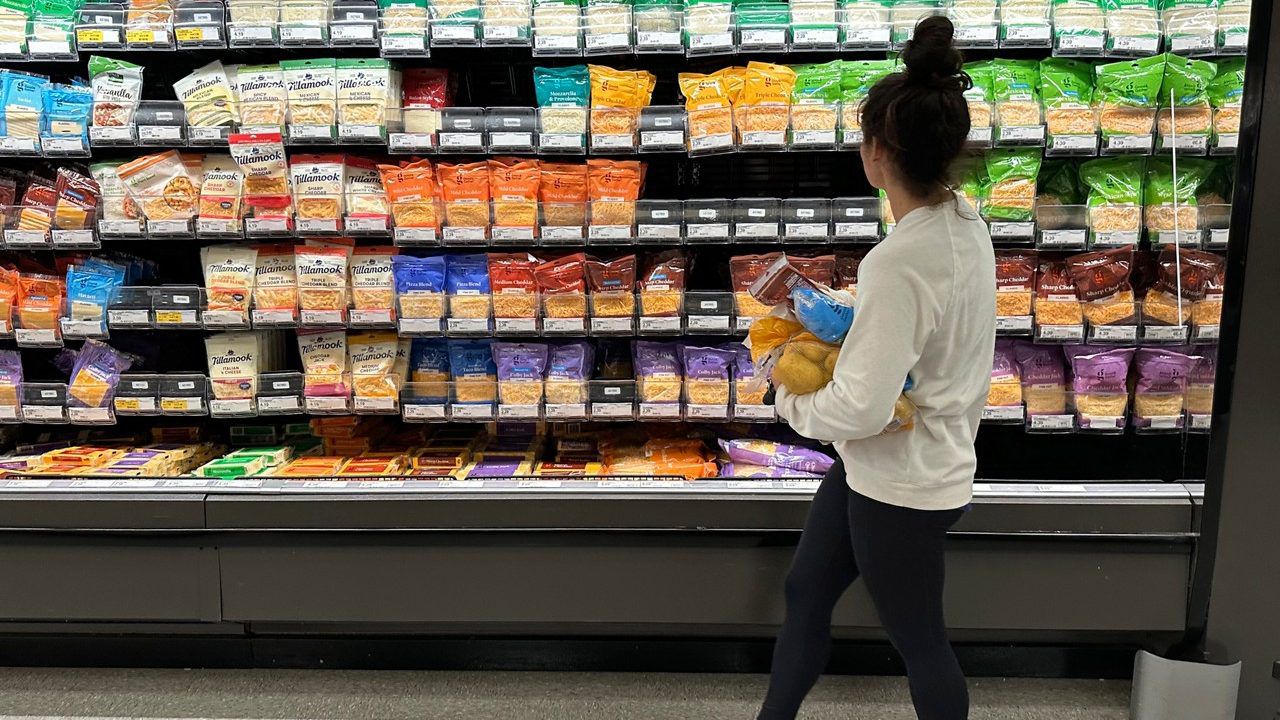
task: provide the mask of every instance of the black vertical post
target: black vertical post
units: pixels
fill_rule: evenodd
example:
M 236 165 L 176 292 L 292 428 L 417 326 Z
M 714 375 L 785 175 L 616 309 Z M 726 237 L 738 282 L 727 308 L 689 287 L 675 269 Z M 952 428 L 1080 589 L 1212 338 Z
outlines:
M 1274 13 L 1271 0 L 1254 1 L 1233 214 L 1213 432 L 1207 476 L 1204 520 L 1190 602 L 1189 635 L 1204 651 L 1203 658 L 1216 662 L 1244 662 L 1237 718 L 1252 720 L 1280 719 L 1280 681 L 1273 676 L 1273 666 L 1280 656 L 1280 388 L 1274 379 L 1280 362 L 1280 228 L 1280 40 L 1280 13 Z

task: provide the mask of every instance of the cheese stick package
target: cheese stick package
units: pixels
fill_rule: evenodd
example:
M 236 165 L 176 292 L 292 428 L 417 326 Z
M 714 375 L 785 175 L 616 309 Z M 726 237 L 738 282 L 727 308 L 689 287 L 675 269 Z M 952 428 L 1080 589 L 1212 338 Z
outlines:
M 291 317 L 296 317 L 298 306 L 297 274 L 295 264 L 295 250 L 291 244 L 275 244 L 256 246 L 256 270 L 254 279 L 253 306 L 257 311 L 287 311 Z
M 211 390 L 214 398 L 219 400 L 250 399 L 256 396 L 261 359 L 262 339 L 259 333 L 218 333 L 205 339 Z
M 296 248 L 295 261 L 298 283 L 299 308 L 304 311 L 337 311 L 344 317 L 348 306 L 347 285 L 348 250 L 341 247 L 304 246 Z
M 254 286 L 257 258 L 257 252 L 254 247 L 241 245 L 217 245 L 201 248 L 201 255 L 207 299 L 206 310 L 219 311 L 232 311 L 247 315 Z
M 174 83 L 174 89 L 185 110 L 187 125 L 193 127 L 228 127 L 240 121 L 235 101 L 235 94 L 221 61 L 215 60 Z
M 358 310 L 377 311 L 386 311 L 392 319 L 395 315 L 395 286 L 392 260 L 398 249 L 391 246 L 367 246 L 356 248 L 351 259 L 351 286 L 353 307 Z
M 344 331 L 314 331 L 300 330 L 297 335 L 299 352 L 304 370 L 304 394 L 308 396 L 345 396 L 350 394 L 346 378 L 348 360 L 346 342 L 346 335 Z

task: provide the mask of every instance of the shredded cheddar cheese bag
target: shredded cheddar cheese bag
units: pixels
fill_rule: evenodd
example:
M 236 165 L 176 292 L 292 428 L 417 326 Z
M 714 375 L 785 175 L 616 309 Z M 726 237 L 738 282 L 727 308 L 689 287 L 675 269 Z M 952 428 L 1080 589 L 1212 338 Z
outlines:
M 273 311 L 286 310 L 296 314 L 298 303 L 297 278 L 294 247 L 289 244 L 257 245 L 256 272 L 254 281 L 253 304 L 256 310 Z
M 396 226 L 422 228 L 440 227 L 440 219 L 436 203 L 438 191 L 434 169 L 429 160 L 422 159 L 399 166 L 384 164 L 378 166 L 387 199 L 391 206 L 391 212 Z
M 299 306 L 303 310 L 330 311 L 336 310 L 345 312 L 347 308 L 347 285 L 346 281 L 349 250 L 343 247 L 302 246 L 297 248 L 295 257 Z
M 344 331 L 312 331 L 300 330 L 296 336 L 304 373 L 304 394 L 308 396 L 344 396 L 350 393 L 345 378 L 348 367 L 346 344 L 346 335 Z
M 680 89 L 685 98 L 685 107 L 689 114 L 689 132 L 691 138 L 732 133 L 732 116 L 729 84 L 724 76 L 698 74 L 694 73 L 679 73 L 678 80 Z
M 789 106 L 796 79 L 796 72 L 787 66 L 752 61 L 743 74 L 743 84 L 741 93 L 733 103 L 736 108 L 735 118 L 739 132 L 775 131 L 786 131 L 789 120 Z
M 443 163 L 438 166 L 439 179 L 444 205 L 445 223 L 453 227 L 487 227 L 489 223 L 489 205 L 490 197 L 489 170 L 485 162 L 452 165 Z
M 355 397 L 394 398 L 398 396 L 400 383 L 395 369 L 399 348 L 399 339 L 394 331 L 371 331 L 351 335 L 347 338 L 348 362 L 351 371 Z
M 646 71 L 622 71 L 598 65 L 588 65 L 591 88 L 591 132 L 595 134 L 632 134 L 636 131 L 639 109 L 649 105 L 657 77 Z
M 493 313 L 495 318 L 534 318 L 537 314 L 537 287 L 535 271 L 541 261 L 526 253 L 493 253 L 488 256 L 490 286 L 493 297 Z
M 352 300 L 354 308 L 361 310 L 385 310 L 394 318 L 395 299 L 392 257 L 399 252 L 397 248 L 390 246 L 356 247 L 353 253 L 350 267 Z
M 537 225 L 540 176 L 539 166 L 536 160 L 510 160 L 499 158 L 488 161 L 490 176 L 490 187 L 493 203 L 494 226 L 507 227 L 533 227 Z
M 548 226 L 581 226 L 586 224 L 586 205 L 588 201 L 588 167 L 581 164 L 559 163 L 540 163 L 539 199 L 541 200 L 544 224 Z
M 257 251 L 252 247 L 236 245 L 216 245 L 203 248 L 201 254 L 207 298 L 206 310 L 220 311 L 225 310 L 247 314 L 254 285 L 254 276 L 256 271 Z
M 599 159 L 588 160 L 588 195 L 591 201 L 591 221 L 593 225 L 631 226 L 635 219 L 635 204 L 639 197 L 644 172 L 642 163 L 635 161 L 618 161 Z

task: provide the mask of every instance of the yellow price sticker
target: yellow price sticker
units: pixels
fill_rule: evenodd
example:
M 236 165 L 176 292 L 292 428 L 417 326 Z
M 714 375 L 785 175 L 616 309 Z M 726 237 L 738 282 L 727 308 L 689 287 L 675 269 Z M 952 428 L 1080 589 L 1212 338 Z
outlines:
M 160 404 L 161 410 L 166 412 L 179 411 L 179 412 L 191 409 L 191 404 L 189 398 L 162 398 Z
M 91 43 L 99 43 L 103 42 L 105 38 L 104 33 L 101 29 L 81 28 L 76 31 L 77 42 L 82 44 Z
M 121 411 L 139 411 L 141 407 L 139 398 L 127 398 L 117 397 L 114 402 L 116 410 Z
M 181 324 L 184 322 L 183 313 L 180 311 L 171 311 L 156 311 L 155 318 L 156 324 Z
M 200 27 L 185 27 L 176 29 L 175 33 L 177 41 L 188 42 L 192 41 L 199 42 L 204 40 L 204 28 Z
M 154 30 L 148 29 L 129 29 L 126 33 L 126 39 L 128 43 L 150 43 L 155 41 L 155 34 Z

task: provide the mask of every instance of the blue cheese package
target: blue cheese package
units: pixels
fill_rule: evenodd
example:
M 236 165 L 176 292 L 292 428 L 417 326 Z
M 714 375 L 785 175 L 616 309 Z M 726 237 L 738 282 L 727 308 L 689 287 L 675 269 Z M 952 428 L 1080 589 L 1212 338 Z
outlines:
M 445 290 L 449 297 L 449 313 L 451 317 L 480 319 L 490 317 L 491 293 L 488 270 L 488 260 L 485 254 L 473 254 L 471 255 L 450 255 L 445 257 Z
M 43 92 L 44 121 L 41 133 L 46 137 L 76 137 L 87 138 L 90 117 L 93 104 L 91 89 L 87 86 L 76 84 L 68 85 L 52 83 L 44 85 Z
M 0 71 L 3 101 L 1 105 L 3 119 L 0 123 L 0 136 L 15 138 L 37 138 L 39 134 L 43 109 L 43 87 L 48 84 L 48 79 L 44 76 L 13 70 Z
M 496 395 L 496 366 L 492 356 L 491 343 L 487 341 L 454 341 L 449 343 L 449 362 L 451 379 L 454 384 L 453 401 L 459 404 L 480 404 L 493 403 Z

